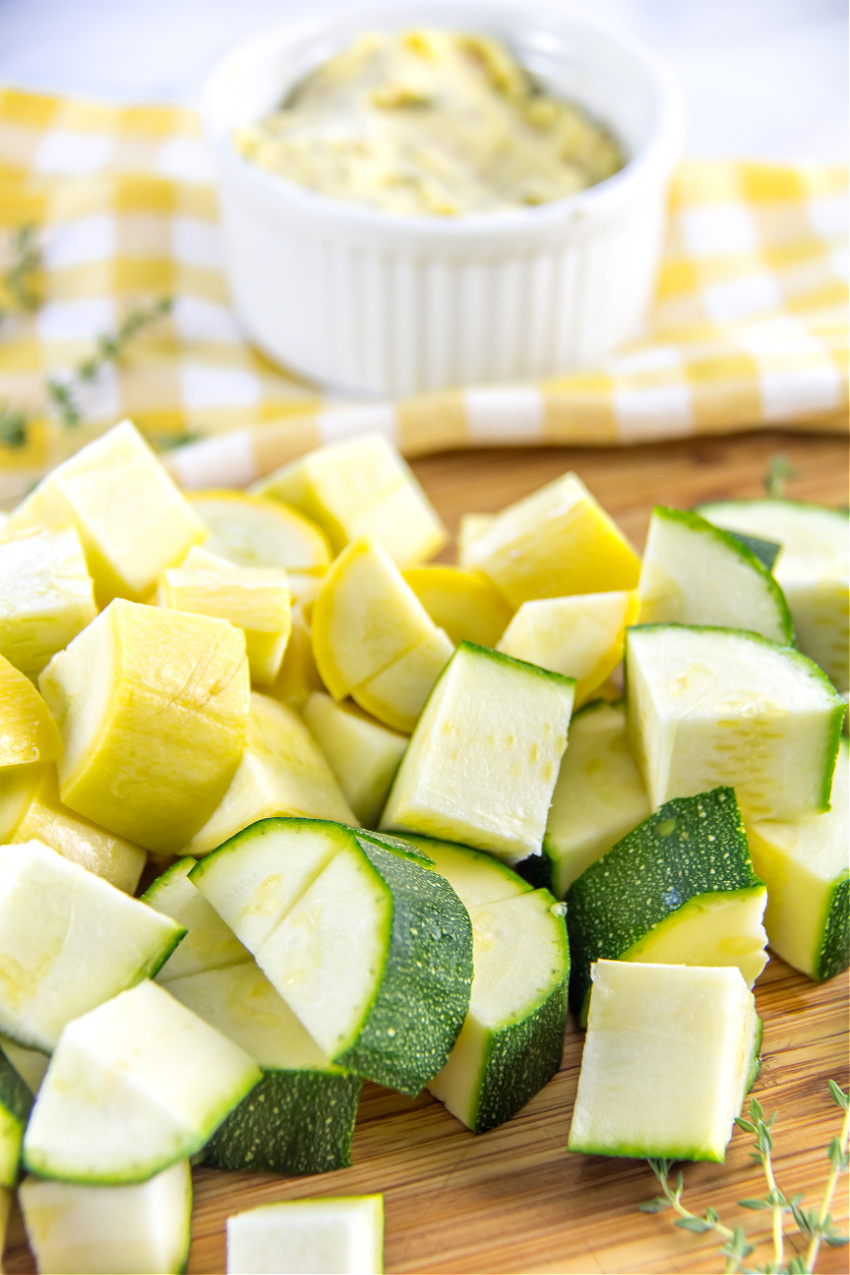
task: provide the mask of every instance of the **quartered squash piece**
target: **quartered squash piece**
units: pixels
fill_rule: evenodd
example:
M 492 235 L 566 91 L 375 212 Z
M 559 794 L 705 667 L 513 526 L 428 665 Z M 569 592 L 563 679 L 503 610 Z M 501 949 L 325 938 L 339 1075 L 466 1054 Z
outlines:
M 27 767 L 26 782 L 32 777 L 31 765 L 57 760 L 63 753 L 62 737 L 48 705 L 27 677 L 0 655 L 0 769 L 10 767 Z
M 36 677 L 54 654 L 66 646 L 96 615 L 93 586 L 77 531 L 70 526 L 63 528 L 31 528 L 7 539 L 0 539 L 0 654 L 28 676 Z

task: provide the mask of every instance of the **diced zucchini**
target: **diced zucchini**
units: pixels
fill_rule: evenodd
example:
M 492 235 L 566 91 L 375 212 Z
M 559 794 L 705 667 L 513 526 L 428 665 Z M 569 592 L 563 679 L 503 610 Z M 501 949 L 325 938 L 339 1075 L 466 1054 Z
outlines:
M 169 982 L 168 990 L 188 1008 L 247 1052 L 262 1068 L 262 1080 L 232 1112 L 213 1135 L 203 1152 L 206 1164 L 229 1170 L 266 1170 L 287 1175 L 325 1172 L 347 1166 L 361 1083 L 359 1078 L 330 1063 L 254 962 L 205 971 Z
M 5 529 L 7 535 L 28 527 L 76 527 L 100 607 L 117 597 L 141 602 L 152 590 L 161 571 L 181 560 L 191 546 L 207 538 L 206 528 L 131 421 L 125 420 L 88 444 L 50 472 L 11 515 Z
M 191 1157 L 203 1147 L 220 1123 L 260 1079 L 260 1070 L 247 1054 L 184 1007 L 164 989 L 147 980 L 68 1023 L 61 1036 L 31 1114 L 24 1140 L 24 1165 L 38 1176 L 91 1185 L 114 1185 L 146 1181 L 179 1160 Z
M 724 784 L 732 785 L 747 818 L 793 819 L 827 810 L 839 736 L 846 705 L 817 666 L 797 651 L 771 643 L 755 634 L 720 628 L 699 628 L 680 625 L 646 625 L 628 629 L 626 645 L 626 677 L 630 738 L 654 808 L 673 797 L 688 796 Z
M 649 800 L 628 743 L 625 709 L 621 703 L 608 703 L 598 700 L 580 709 L 571 719 L 569 745 L 562 762 L 549 813 L 543 847 L 543 857 L 551 862 L 552 892 L 562 899 L 571 885 L 585 869 L 649 814 Z
M 67 859 L 85 868 L 128 894 L 134 893 L 147 860 L 146 852 L 130 842 L 111 833 L 72 811 L 60 801 L 58 784 L 54 766 L 44 770 L 12 834 L 5 838 L 12 842 L 40 841 Z
M 0 1048 L 0 1187 L 14 1187 L 17 1179 L 24 1130 L 33 1102 L 32 1092 L 4 1051 Z
M 27 676 L 35 677 L 55 653 L 69 643 L 96 615 L 92 583 L 78 535 L 72 526 L 57 529 L 29 529 L 0 542 L 0 653 Z
M 417 725 L 393 785 L 381 822 L 382 829 L 417 832 L 467 844 L 516 862 L 527 855 L 540 853 L 547 813 L 567 737 L 574 687 L 572 680 L 473 644 L 462 643 L 439 679 Z
M 305 725 L 293 709 L 269 696 L 251 692 L 246 741 L 238 767 L 224 796 L 207 821 L 186 844 L 185 849 L 190 855 L 201 856 L 216 848 L 245 828 L 261 820 L 280 815 L 292 815 L 340 821 L 353 824 L 357 821 L 344 797 L 325 757 Z
M 28 767 L 33 764 L 54 761 L 62 755 L 63 742 L 55 721 L 47 705 L 28 678 L 0 655 L 0 773 L 11 767 Z
M 183 928 L 36 841 L 0 847 L 0 1023 L 0 1029 L 24 1045 L 51 1052 L 65 1024 L 157 971 L 183 936 Z
M 60 726 L 66 750 L 57 765 L 62 803 L 111 831 L 156 853 L 178 853 L 209 817 L 225 793 L 241 757 L 247 726 L 250 686 L 243 633 L 225 621 L 117 599 L 46 666 L 39 679 L 40 688 Z
M 789 606 L 799 648 L 825 670 L 839 691 L 846 692 L 850 684 L 850 589 L 847 582 L 850 565 L 848 511 L 783 499 L 754 499 L 717 502 L 698 506 L 697 512 L 714 524 L 732 531 L 765 538 L 783 546 L 773 570 Z
M 622 659 L 625 628 L 633 622 L 637 611 L 637 594 L 632 591 L 612 591 L 604 593 L 589 593 L 560 598 L 548 598 L 523 603 L 499 641 L 497 649 L 511 656 L 527 661 L 576 680 L 575 702 L 578 707 L 607 679 Z
M 573 964 L 571 995 L 575 1011 L 585 1019 L 593 962 L 602 959 L 696 965 L 735 965 L 750 987 L 766 965 L 766 935 L 761 923 L 766 901 L 765 885 L 753 872 L 744 825 L 732 789 L 720 788 L 701 795 L 667 802 L 582 873 L 567 893 L 567 920 Z
M 752 995 L 737 969 L 600 960 L 593 968 L 593 992 L 575 1107 L 569 1137 L 570 1151 L 628 1157 L 721 1161 L 752 1077 L 760 1046 L 761 1026 Z
M 318 741 L 348 803 L 358 820 L 366 827 L 374 826 L 386 801 L 387 794 L 407 745 L 407 739 L 370 718 L 355 705 L 348 702 L 337 704 L 330 696 L 317 692 L 310 696 L 303 713 L 307 726 Z
M 400 840 L 422 851 L 439 873 L 447 879 L 466 908 L 470 911 L 477 907 L 497 902 L 529 892 L 533 888 L 505 863 L 495 857 L 462 845 L 410 833 L 399 834 Z
M 384 1216 L 382 1195 L 290 1201 L 263 1205 L 227 1218 L 227 1275 L 380 1275 L 383 1270 L 383 1240 Z
M 188 877 L 198 861 L 187 855 L 177 861 L 151 883 L 141 900 L 154 910 L 170 917 L 187 931 L 183 938 L 156 975 L 156 981 L 162 984 L 204 971 L 250 962 L 252 957 Z
M 401 567 L 411 566 L 436 554 L 448 538 L 444 528 L 422 488 L 396 449 L 381 434 L 372 432 L 321 447 L 298 458 L 255 485 L 253 490 L 296 508 L 323 528 L 337 554 L 364 533 L 373 536 Z
M 494 647 L 510 622 L 512 611 L 500 593 L 481 571 L 441 564 L 433 564 L 411 568 L 403 573 L 405 581 L 413 590 L 437 627 L 444 630 L 453 644 L 468 641 L 484 646 Z
M 184 1270 L 189 1248 L 192 1199 L 191 1173 L 188 1160 L 182 1160 L 141 1184 L 118 1186 L 84 1186 L 29 1177 L 20 1185 L 19 1198 L 30 1244 L 41 1272 L 62 1272 L 66 1275 L 113 1275 L 117 1272 L 137 1272 L 141 1275 L 177 1275 Z
M 29 1049 L 20 1045 L 10 1037 L 0 1034 L 0 1048 L 26 1085 L 31 1094 L 36 1094 L 42 1082 L 49 1063 L 49 1056 L 39 1051 Z
M 830 811 L 792 823 L 759 820 L 748 825 L 749 844 L 755 869 L 765 882 L 769 893 L 764 923 L 771 948 L 786 962 L 819 982 L 832 978 L 850 965 L 850 872 L 848 868 L 848 827 L 850 823 L 850 748 L 846 739 L 842 739 L 833 780 Z
M 458 1118 L 475 1133 L 483 1133 L 513 1116 L 550 1080 L 560 1066 L 567 1015 L 570 959 L 562 908 L 548 891 L 538 889 L 469 908 L 473 929 L 473 984 L 469 1010 L 456 1044 L 445 1066 L 427 1087 Z
M 251 951 L 266 976 L 328 1058 L 359 1075 L 415 1095 L 446 1060 L 459 1031 L 468 1005 L 472 968 L 471 930 L 467 912 L 447 882 L 429 869 L 339 825 L 298 820 L 279 820 L 247 830 L 192 871 L 192 879 Z M 289 863 L 297 865 L 295 874 L 286 870 Z
M 328 568 L 331 558 L 327 540 L 315 523 L 275 501 L 233 490 L 199 490 L 186 493 L 188 500 L 209 531 L 204 548 L 240 567 L 284 567 L 288 572 L 321 576 Z
M 466 551 L 466 563 L 484 571 L 515 609 L 528 600 L 594 592 L 634 589 L 638 584 L 640 561 L 629 543 L 577 476 L 569 472 L 502 511 L 483 534 Z
M 759 558 L 739 540 L 695 513 L 659 506 L 653 510 L 641 571 L 639 622 L 721 626 L 751 631 L 779 644 L 792 644 L 794 635 L 787 603 L 777 582 Z
M 361 707 L 389 726 L 406 734 L 412 731 L 435 684 L 455 649 L 443 630 L 434 628 L 428 637 L 365 682 L 353 688 L 351 694 Z

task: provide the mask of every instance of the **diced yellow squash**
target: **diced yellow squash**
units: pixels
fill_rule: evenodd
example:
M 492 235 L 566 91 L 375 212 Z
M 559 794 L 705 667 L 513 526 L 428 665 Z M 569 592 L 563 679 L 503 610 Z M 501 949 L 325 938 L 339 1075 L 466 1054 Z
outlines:
M 515 609 L 528 600 L 637 588 L 641 563 L 633 548 L 577 476 L 569 472 L 524 499 L 506 508 L 468 550 L 467 563 L 483 570 Z
M 182 560 L 189 548 L 207 538 L 207 529 L 180 492 L 134 425 L 126 419 L 53 470 L 12 514 L 5 529 L 6 536 L 29 526 L 54 527 L 73 525 L 79 533 L 99 605 L 103 606 L 116 596 L 141 601 L 149 594 L 162 570 Z
M 45 769 L 12 834 L 5 839 L 12 843 L 23 843 L 35 839 L 129 894 L 134 894 L 147 859 L 146 852 L 139 847 L 97 826 L 64 806 L 60 800 L 55 768 L 51 766 Z
M 351 689 L 351 695 L 361 707 L 387 725 L 406 734 L 412 731 L 439 676 L 453 654 L 455 648 L 443 630 L 435 628 L 425 639 L 364 683 Z
M 477 570 L 446 565 L 435 564 L 411 568 L 403 572 L 403 576 L 437 626 L 444 629 L 451 641 L 456 644 L 464 640 L 488 647 L 494 647 L 510 622 L 512 610 L 498 591 L 483 573 Z
M 256 485 L 253 490 L 293 506 L 324 529 L 336 554 L 365 533 L 371 536 L 387 550 L 398 565 L 408 566 L 434 555 L 445 543 L 448 535 L 422 489 L 396 449 L 379 433 L 373 433 L 321 447 L 290 463 Z
M 469 566 L 469 552 L 476 541 L 486 532 L 490 529 L 497 515 L 493 514 L 473 513 L 466 513 L 461 516 L 456 535 L 456 555 L 458 565 L 462 567 Z
M 252 682 L 271 685 L 279 674 L 291 626 L 290 598 L 285 568 L 275 567 L 240 567 L 203 549 L 194 547 L 180 567 L 166 570 L 160 579 L 157 594 L 158 606 L 225 619 L 243 629 Z
M 44 764 L 36 763 L 31 765 L 6 767 L 0 770 L 0 845 L 8 843 L 34 797 L 37 791 L 46 768 Z
M 498 644 L 498 651 L 576 679 L 575 707 L 584 704 L 622 660 L 625 628 L 634 622 L 638 604 L 637 591 L 612 591 L 607 593 L 585 594 L 526 602 L 519 609 Z
M 340 700 L 431 635 L 435 626 L 385 549 L 375 541 L 364 537 L 348 546 L 334 562 L 313 605 L 312 628 L 314 654 L 321 678 L 335 699 Z
M 279 675 L 275 683 L 268 691 L 276 699 L 300 711 L 314 691 L 321 691 L 325 689 L 317 668 L 314 655 L 311 628 L 302 605 L 296 602 L 291 611 L 291 629 Z
M 60 732 L 47 704 L 28 678 L 7 660 L 0 655 L 0 767 L 19 766 L 58 760 L 64 750 Z
M 249 825 L 266 818 L 289 815 L 331 820 L 356 825 L 357 820 L 349 807 L 323 754 L 304 724 L 291 708 L 255 691 L 251 696 L 247 738 L 241 762 L 222 801 L 204 825 L 186 845 L 186 852 L 197 857 L 206 854 Z
M 348 804 L 365 827 L 375 827 L 396 771 L 407 746 L 407 738 L 386 728 L 348 701 L 338 704 L 327 694 L 317 692 L 311 695 L 304 709 L 304 718 L 310 730 L 319 743 L 337 779 Z
M 27 529 L 0 542 L 0 653 L 29 677 L 36 677 L 52 656 L 81 631 L 96 615 L 93 587 L 77 532 L 71 526 L 59 529 Z
M 58 722 L 66 747 L 58 769 L 61 801 L 101 826 L 153 852 L 175 853 L 189 840 L 221 801 L 240 762 L 247 728 L 249 679 L 243 632 L 224 621 L 204 616 L 156 608 L 117 599 L 62 652 L 57 654 L 40 676 L 40 687 Z
M 277 501 L 237 491 L 213 489 L 187 493 L 187 499 L 210 531 L 205 546 L 207 550 L 242 567 L 276 566 L 306 575 L 323 575 L 332 559 L 325 535 L 313 522 Z

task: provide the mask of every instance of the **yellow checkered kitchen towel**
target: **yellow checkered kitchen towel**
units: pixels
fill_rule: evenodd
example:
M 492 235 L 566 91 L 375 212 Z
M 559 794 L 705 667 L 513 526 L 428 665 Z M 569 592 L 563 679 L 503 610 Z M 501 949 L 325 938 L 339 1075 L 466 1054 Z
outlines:
M 45 469 L 122 416 L 129 414 L 156 445 L 203 438 L 172 453 L 173 468 L 187 485 L 244 484 L 311 446 L 367 428 L 383 429 L 410 455 L 463 446 L 552 444 L 611 445 L 773 426 L 836 431 L 845 429 L 847 394 L 847 174 L 844 168 L 687 160 L 674 181 L 669 234 L 651 331 L 644 341 L 597 367 L 528 385 L 473 387 L 387 404 L 343 405 L 322 400 L 313 388 L 274 366 L 242 341 L 228 306 L 209 163 L 193 112 L 165 106 L 116 106 L 7 89 L 0 91 L 0 244 L 7 255 L 14 228 L 35 222 L 43 255 L 40 307 L 34 313 L 7 316 L 0 325 L 0 404 L 24 408 L 32 420 L 23 445 L 0 444 L 0 501 L 17 499 Z M 71 367 L 133 308 L 165 294 L 174 298 L 173 313 L 136 338 L 119 365 L 108 367 L 80 398 L 85 423 L 70 431 L 45 409 L 44 376 Z

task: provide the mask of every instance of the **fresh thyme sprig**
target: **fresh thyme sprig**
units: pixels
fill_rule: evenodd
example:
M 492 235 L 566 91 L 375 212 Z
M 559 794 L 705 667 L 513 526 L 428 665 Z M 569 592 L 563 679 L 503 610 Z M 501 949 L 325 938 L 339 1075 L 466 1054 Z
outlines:
M 788 455 L 784 453 L 775 453 L 770 456 L 768 462 L 768 469 L 763 481 L 763 487 L 769 499 L 782 499 L 785 495 L 787 482 L 798 477 L 798 473 L 793 467 Z
M 806 1209 L 801 1193 L 787 1198 L 776 1183 L 771 1158 L 776 1112 L 767 1117 L 756 1098 L 749 1101 L 749 1118 L 741 1117 L 735 1123 L 755 1137 L 755 1149 L 750 1156 L 763 1167 L 768 1188 L 764 1198 L 738 1200 L 739 1206 L 752 1210 L 772 1212 L 773 1260 L 756 1267 L 743 1266 L 744 1262 L 756 1249 L 749 1243 L 743 1227 L 739 1225 L 731 1229 L 720 1222 L 718 1212 L 710 1206 L 702 1217 L 692 1213 L 681 1201 L 684 1185 L 682 1171 L 677 1174 L 675 1189 L 668 1182 L 673 1161 L 652 1158 L 648 1161 L 661 1186 L 663 1194 L 639 1206 L 642 1212 L 656 1213 L 672 1207 L 678 1215 L 674 1225 L 698 1234 L 714 1231 L 724 1242 L 719 1251 L 726 1258 L 725 1272 L 741 1272 L 745 1275 L 812 1275 L 822 1241 L 833 1247 L 846 1245 L 849 1239 L 834 1228 L 830 1212 L 832 1200 L 840 1174 L 849 1167 L 848 1140 L 850 1136 L 850 1098 L 834 1081 L 829 1081 L 829 1088 L 834 1101 L 845 1112 L 841 1134 L 830 1142 L 828 1155 L 832 1168 L 820 1209 Z M 784 1218 L 791 1214 L 800 1233 L 810 1239 L 805 1254 L 785 1258 Z
M 15 230 L 11 237 L 11 264 L 2 276 L 5 289 L 12 301 L 12 305 L 0 309 L 0 322 L 15 310 L 22 311 L 30 311 L 36 309 L 40 303 L 40 297 L 34 285 L 33 277 L 41 265 L 41 254 L 37 239 L 37 227 L 32 223 L 28 223 Z

